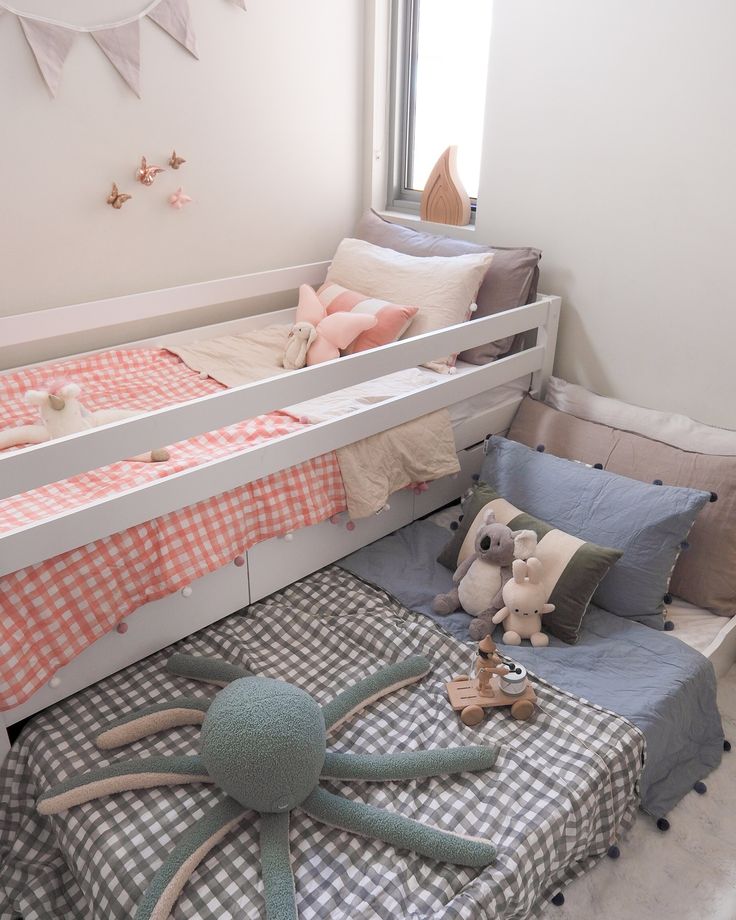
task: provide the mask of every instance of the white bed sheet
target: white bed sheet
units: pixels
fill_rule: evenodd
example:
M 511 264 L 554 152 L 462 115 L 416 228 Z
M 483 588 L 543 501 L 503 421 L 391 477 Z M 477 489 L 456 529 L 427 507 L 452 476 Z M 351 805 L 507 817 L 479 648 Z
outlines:
M 449 407 L 449 411 L 453 428 L 456 428 L 465 421 L 483 412 L 502 404 L 511 397 L 516 396 L 522 397 L 528 391 L 531 383 L 531 374 L 527 374 L 507 384 L 490 389 L 453 405 Z M 457 374 L 464 374 L 478 366 L 457 360 Z
M 306 423 L 314 424 L 346 415 L 361 409 L 410 392 L 440 383 L 448 377 L 423 367 L 417 367 L 394 373 L 287 407 L 285 411 Z M 531 375 L 527 374 L 507 384 L 490 389 L 448 407 L 453 429 L 481 413 L 500 405 L 514 397 L 521 397 L 530 387 Z M 457 375 L 465 374 L 478 367 L 458 360 L 456 371 Z

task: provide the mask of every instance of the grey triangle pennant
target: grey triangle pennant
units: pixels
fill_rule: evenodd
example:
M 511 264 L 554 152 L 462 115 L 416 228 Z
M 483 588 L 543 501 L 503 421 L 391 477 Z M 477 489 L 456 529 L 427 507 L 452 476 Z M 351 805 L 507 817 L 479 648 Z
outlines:
M 62 69 L 76 37 L 77 32 L 56 25 L 19 17 L 24 34 L 33 53 L 40 71 L 52 95 L 55 96 L 61 79 Z
M 95 41 L 128 85 L 140 99 L 140 20 L 135 20 L 124 25 L 107 29 L 98 30 L 91 33 Z
M 163 0 L 146 15 L 184 47 L 196 58 L 198 58 L 196 39 L 191 24 L 191 19 L 188 0 Z

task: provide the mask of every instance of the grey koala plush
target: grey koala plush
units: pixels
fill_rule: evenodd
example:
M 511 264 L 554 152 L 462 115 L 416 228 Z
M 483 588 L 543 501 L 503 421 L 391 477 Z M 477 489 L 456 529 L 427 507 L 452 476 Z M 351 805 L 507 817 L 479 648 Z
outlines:
M 442 615 L 450 614 L 460 607 L 474 617 L 469 626 L 469 636 L 476 641 L 493 632 L 492 616 L 504 606 L 502 593 L 504 585 L 512 576 L 512 563 L 516 558 L 528 559 L 536 550 L 537 538 L 535 532 L 530 530 L 513 531 L 505 525 L 496 523 L 494 510 L 489 509 L 485 514 L 474 541 L 474 553 L 458 566 L 453 576 L 454 587 L 449 593 L 436 596 L 433 602 L 434 611 Z

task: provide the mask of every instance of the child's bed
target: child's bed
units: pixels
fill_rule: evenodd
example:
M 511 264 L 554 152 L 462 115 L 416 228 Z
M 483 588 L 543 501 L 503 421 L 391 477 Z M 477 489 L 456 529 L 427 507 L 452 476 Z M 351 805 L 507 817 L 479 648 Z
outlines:
M 51 375 L 83 374 L 90 406 L 128 403 L 147 411 L 139 417 L 0 455 L 0 608 L 4 620 L 0 662 L 0 710 L 6 727 L 116 670 L 324 565 L 462 494 L 480 461 L 479 443 L 488 432 L 505 430 L 525 391 L 539 391 L 551 369 L 560 299 L 544 296 L 532 304 L 284 375 L 281 369 L 229 388 L 198 371 L 197 342 L 240 336 L 251 342 L 276 324 L 286 329 L 294 309 L 260 314 L 69 359 L 5 372 L 4 425 L 27 421 L 17 407 L 20 393 Z M 164 315 L 176 321 L 207 304 L 248 298 L 323 279 L 327 263 L 52 310 L 39 315 L 0 319 L 0 340 L 9 348 L 29 343 L 48 354 L 61 330 L 91 329 L 118 335 L 121 314 L 136 320 Z M 352 494 L 345 486 L 349 461 L 356 480 L 367 435 L 380 439 L 403 458 L 401 471 L 417 486 L 360 506 L 360 519 L 350 513 Z M 461 364 L 452 376 L 415 367 L 438 352 L 454 352 L 495 338 L 528 332 L 519 351 L 485 366 Z M 425 429 L 445 432 L 445 450 L 407 450 L 391 437 L 422 439 Z M 134 464 L 122 459 L 161 444 L 172 445 L 172 460 L 164 464 Z M 323 405 L 319 398 L 355 385 L 366 387 L 361 398 Z M 169 349 L 190 354 L 187 365 Z M 445 428 L 427 426 L 440 416 Z
M 0 457 L 0 614 L 0 723 L 8 727 L 38 712 L 13 749 L 0 733 L 8 796 L 0 836 L 4 863 L 0 904 L 10 917 L 126 917 L 175 835 L 206 807 L 208 790 L 170 789 L 128 793 L 44 819 L 32 807 L 41 790 L 77 771 L 109 762 L 91 740 L 106 718 L 190 689 L 163 671 L 164 647 L 184 637 L 182 648 L 250 664 L 257 673 L 286 678 L 319 696 L 413 651 L 427 655 L 435 667 L 430 677 L 337 734 L 338 747 L 374 752 L 487 740 L 502 743 L 502 754 L 490 776 L 468 775 L 398 787 L 352 786 L 353 794 L 424 820 L 488 837 L 499 847 L 498 864 L 480 873 L 440 864 L 294 819 L 292 846 L 301 917 L 524 918 L 615 844 L 641 804 L 659 818 L 719 761 L 723 738 L 715 701 L 715 672 L 731 663 L 736 623 L 672 601 L 668 612 L 680 639 L 591 608 L 578 645 L 514 650 L 529 670 L 541 704 L 534 720 L 521 724 L 499 710 L 474 730 L 463 726 L 448 706 L 443 681 L 471 666 L 462 613 L 430 623 L 432 597 L 448 589 L 450 573 L 432 562 L 446 536 L 447 514 L 434 523 L 418 520 L 462 496 L 482 466 L 486 434 L 505 432 L 527 391 L 540 395 L 552 370 L 560 298 L 539 296 L 533 303 L 284 375 L 269 361 L 254 375 L 242 347 L 293 321 L 293 308 L 260 314 L 79 356 L 63 366 L 34 365 L 4 375 L 6 390 L 17 394 L 50 374 L 85 374 L 91 401 L 135 402 L 146 415 Z M 0 342 L 37 345 L 46 355 L 61 330 L 114 330 L 124 309 L 132 320 L 189 311 L 323 280 L 326 263 L 47 312 L 30 323 L 22 317 L 0 318 Z M 173 918 L 259 916 L 262 908 L 255 827 L 245 821 L 222 842 L 219 859 L 202 864 L 176 905 Z M 486 365 L 458 364 L 456 373 L 441 375 L 416 365 L 511 335 L 518 339 L 515 351 Z M 134 753 L 187 753 L 196 746 L 197 730 L 181 728 L 134 745 Z M 171 464 L 132 464 L 122 459 L 165 443 L 173 449 Z M 241 356 L 223 375 L 221 359 L 235 341 Z M 6 408 L 3 425 L 24 420 Z M 342 568 L 319 569 L 342 558 Z

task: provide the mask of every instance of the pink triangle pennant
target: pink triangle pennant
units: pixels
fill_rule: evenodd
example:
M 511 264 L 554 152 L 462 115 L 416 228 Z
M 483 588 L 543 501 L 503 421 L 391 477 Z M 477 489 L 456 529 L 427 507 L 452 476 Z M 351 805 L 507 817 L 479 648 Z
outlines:
M 128 85 L 140 99 L 140 20 L 134 21 L 117 27 L 95 31 L 91 33 L 95 41 Z
M 188 0 L 162 0 L 146 15 L 188 50 L 194 57 L 198 59 L 196 39 L 192 27 Z
M 56 25 L 40 22 L 18 16 L 27 41 L 33 53 L 40 71 L 52 95 L 55 96 L 60 83 L 63 66 L 76 37 L 76 32 Z

